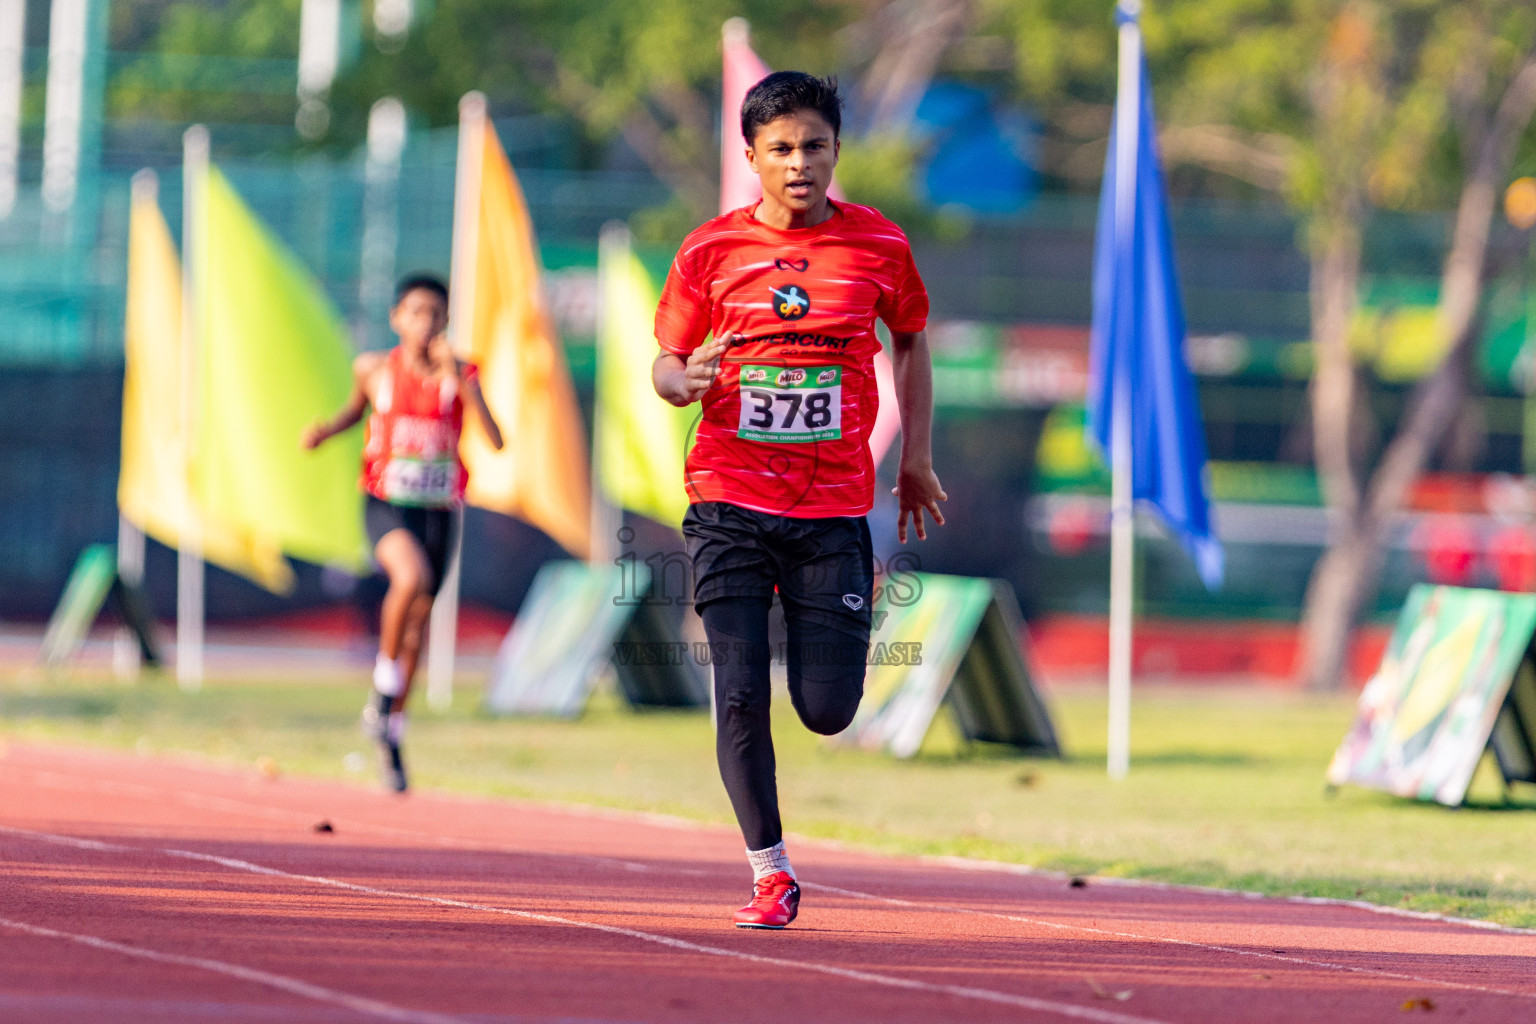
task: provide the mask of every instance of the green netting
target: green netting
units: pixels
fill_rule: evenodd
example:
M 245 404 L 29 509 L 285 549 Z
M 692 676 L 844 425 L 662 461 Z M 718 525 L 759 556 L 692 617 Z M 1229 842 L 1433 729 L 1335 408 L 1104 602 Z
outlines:
M 161 166 L 161 201 L 173 231 L 179 233 L 181 193 L 178 153 L 182 124 L 113 122 L 105 130 L 101 172 L 84 178 L 71 225 L 45 214 L 37 197 L 37 167 L 24 168 L 21 204 L 0 226 L 0 364 L 106 365 L 120 360 L 129 178 L 142 164 Z M 953 238 L 913 238 L 933 297 L 935 319 L 1001 325 L 1024 323 L 1086 324 L 1089 313 L 1089 279 L 1096 198 L 1048 194 L 1018 216 L 973 220 Z M 291 125 L 210 125 L 214 158 L 259 217 L 318 274 L 362 346 L 385 343 L 384 299 L 363 287 L 367 170 L 363 155 L 298 154 Z M 1292 354 L 1309 333 L 1307 265 L 1295 216 L 1279 206 L 1200 201 L 1180 204 L 1174 223 L 1190 330 L 1197 334 L 1240 333 L 1262 375 L 1285 378 Z M 675 202 L 666 186 L 647 173 L 557 171 L 567 140 L 550 120 L 530 117 L 497 122 L 523 183 L 549 267 L 593 266 L 601 224 Z M 457 131 L 449 128 L 411 134 L 397 185 L 382 199 L 395 244 L 381 260 L 389 275 L 413 269 L 449 270 Z M 1368 225 L 1366 263 L 1371 274 L 1434 289 L 1446 234 L 1444 215 L 1378 215 Z M 1519 316 L 1501 314 L 1500 357 L 1507 364 L 1523 345 L 1523 304 Z M 670 256 L 663 246 L 645 254 L 664 268 Z M 571 338 L 579 349 L 591 339 Z
M 122 152 L 108 150 L 105 169 L 84 181 L 74 209 L 68 219 L 42 209 L 33 168 L 14 212 L 0 223 L 0 364 L 89 365 L 121 360 L 128 204 L 131 174 Z M 384 307 L 361 294 L 367 173 L 364 156 L 307 155 L 265 159 L 222 158 L 220 126 L 211 127 L 215 160 L 256 213 L 320 278 L 362 345 L 382 343 Z M 386 261 L 393 273 L 413 269 L 449 271 L 457 132 L 450 129 L 415 133 L 406 147 L 398 183 L 376 198 L 397 240 Z M 668 190 L 649 175 L 634 173 L 519 170 L 543 242 L 591 250 L 587 262 L 595 262 L 597 234 L 604 222 L 668 202 Z M 160 167 L 160 201 L 173 231 L 179 238 L 182 200 L 180 167 Z M 165 140 L 145 141 L 142 132 L 137 138 L 157 163 L 166 164 Z M 179 126 L 165 125 L 167 137 L 179 136 Z

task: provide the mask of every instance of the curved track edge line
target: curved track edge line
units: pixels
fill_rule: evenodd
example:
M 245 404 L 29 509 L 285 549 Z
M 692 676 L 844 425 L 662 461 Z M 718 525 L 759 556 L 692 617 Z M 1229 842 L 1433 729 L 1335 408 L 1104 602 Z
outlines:
M 332 1004 L 376 1018 L 410 1024 L 460 1024 L 458 1018 L 430 1012 L 412 1010 L 257 969 L 206 958 L 164 952 L 126 944 L 98 937 L 63 931 L 0 917 L 0 927 L 36 937 L 67 941 L 100 950 L 170 965 L 195 968 L 262 985 L 315 1001 Z M 89 849 L 98 849 L 106 844 L 92 844 Z

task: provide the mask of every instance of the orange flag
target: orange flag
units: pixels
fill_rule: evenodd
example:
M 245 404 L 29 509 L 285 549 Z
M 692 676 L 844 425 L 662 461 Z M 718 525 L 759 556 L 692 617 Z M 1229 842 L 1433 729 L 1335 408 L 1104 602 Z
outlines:
M 526 202 L 509 161 L 489 120 L 480 118 L 478 130 L 471 126 L 460 152 L 457 223 L 453 289 L 456 345 L 463 356 L 479 366 L 481 387 L 505 440 L 503 449 L 495 451 L 475 415 L 467 415 L 459 450 L 469 472 L 467 503 L 523 519 L 548 534 L 576 557 L 586 558 L 590 548 L 590 484 L 585 433 L 562 348 L 543 301 L 540 258 Z

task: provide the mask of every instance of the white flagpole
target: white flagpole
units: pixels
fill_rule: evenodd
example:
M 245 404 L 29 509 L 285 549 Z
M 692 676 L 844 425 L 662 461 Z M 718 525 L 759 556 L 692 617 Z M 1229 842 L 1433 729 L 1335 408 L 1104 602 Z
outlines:
M 0 0 L 0 220 L 8 217 L 14 209 L 17 196 L 21 143 L 20 133 L 22 112 L 24 55 L 25 47 L 25 0 Z
M 461 98 L 450 280 L 450 329 L 456 351 L 464 356 L 472 342 L 478 229 L 486 106 L 484 94 L 472 92 Z M 429 627 L 428 668 L 428 706 L 442 710 L 451 705 L 455 666 L 464 515 L 461 509 L 456 514 L 455 538 L 444 580 L 433 606 Z
M 297 67 L 297 94 L 300 104 L 296 117 L 296 129 L 305 139 L 318 139 L 326 133 L 330 123 L 329 92 L 340 66 L 343 10 L 341 0 L 302 0 L 300 11 L 300 34 Z
M 146 545 L 144 533 L 120 513 L 116 556 L 118 576 L 123 584 L 137 587 L 142 583 Z M 142 668 L 142 654 L 139 641 L 132 628 L 124 624 L 115 633 L 113 655 L 114 673 L 120 680 L 136 680 Z
M 397 97 L 383 97 L 372 105 L 367 126 L 364 200 L 359 282 L 359 316 L 357 338 L 363 348 L 374 348 L 378 341 L 378 312 L 389 306 L 398 250 L 399 186 L 404 149 L 407 139 L 407 117 L 405 107 Z
M 145 534 L 120 512 L 116 557 L 118 577 L 123 583 L 136 587 L 140 586 L 143 579 L 146 545 Z M 136 680 L 142 668 L 142 655 L 140 644 L 132 629 L 125 624 L 116 633 L 113 654 L 114 673 L 119 679 Z M 146 168 L 136 172 L 131 181 L 132 197 L 135 202 L 143 200 L 154 202 L 158 200 L 158 176 L 154 170 Z
M 427 699 L 429 708 L 441 711 L 449 708 L 452 702 L 455 668 L 464 512 L 463 507 L 451 511 L 454 524 L 453 540 L 442 583 L 434 602 L 429 625 Z
M 45 130 L 41 192 L 47 210 L 53 214 L 62 214 L 73 204 L 78 186 L 81 122 L 84 97 L 84 68 L 87 42 L 88 0 L 55 0 L 51 5 L 48 69 L 45 99 Z
M 199 690 L 203 677 L 205 598 L 204 592 L 205 568 L 202 553 L 202 508 L 194 487 L 194 467 L 199 443 L 202 408 L 197 384 L 201 377 L 200 355 L 201 313 L 197 300 L 198 269 L 207 252 L 204 188 L 209 164 L 209 136 L 206 127 L 195 124 L 184 133 L 182 254 L 183 264 L 181 405 L 183 425 L 183 454 L 188 490 L 188 506 L 178 547 L 177 640 L 177 680 L 183 691 Z
M 622 511 L 608 499 L 603 486 L 603 453 L 604 413 L 601 400 L 601 386 L 609 312 L 607 302 L 608 275 L 616 271 L 621 262 L 629 258 L 631 238 L 628 228 L 621 221 L 612 221 L 604 225 L 600 234 L 598 268 L 597 340 L 597 393 L 593 407 L 591 478 L 591 545 L 588 564 L 599 566 L 611 564 L 620 555 L 618 533 L 622 525 Z
M 1130 381 L 1123 379 L 1117 364 L 1105 368 L 1112 376 L 1111 470 L 1112 474 L 1110 612 L 1109 635 L 1109 695 L 1107 772 L 1112 779 L 1124 779 L 1129 768 L 1134 566 L 1134 507 L 1132 493 L 1132 438 Z M 1140 0 L 1121 0 L 1120 9 L 1129 16 L 1119 28 L 1119 58 L 1115 147 L 1114 243 L 1117 254 L 1133 243 L 1141 82 L 1141 39 L 1138 22 Z M 1131 282 L 1120 281 L 1119 288 L 1131 287 Z

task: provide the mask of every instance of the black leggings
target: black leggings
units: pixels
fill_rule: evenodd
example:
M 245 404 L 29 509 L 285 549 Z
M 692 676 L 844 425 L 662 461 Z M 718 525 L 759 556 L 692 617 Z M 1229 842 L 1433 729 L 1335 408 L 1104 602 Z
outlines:
M 716 708 L 717 762 L 749 850 L 761 850 L 777 844 L 783 838 L 776 787 L 776 766 L 770 727 L 770 646 L 768 639 L 769 598 L 719 598 L 699 609 L 712 650 Z M 799 621 L 799 616 L 786 615 L 788 685 L 792 703 L 804 725 L 818 734 L 831 735 L 841 731 L 852 722 L 862 695 L 868 643 L 826 626 Z

